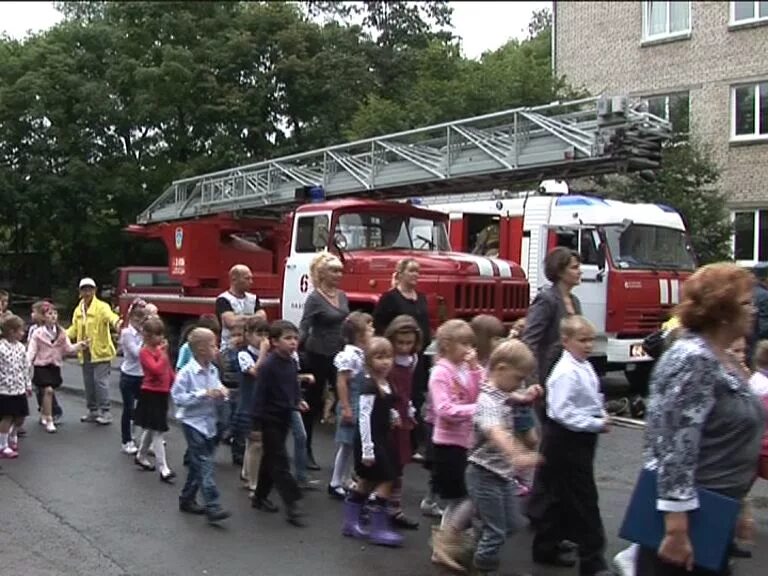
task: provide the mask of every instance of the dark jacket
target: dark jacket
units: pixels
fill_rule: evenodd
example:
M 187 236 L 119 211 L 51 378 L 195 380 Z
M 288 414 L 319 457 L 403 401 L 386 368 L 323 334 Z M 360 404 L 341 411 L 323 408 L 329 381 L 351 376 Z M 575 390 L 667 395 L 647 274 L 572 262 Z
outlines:
M 291 420 L 292 412 L 297 410 L 301 397 L 298 380 L 298 370 L 296 361 L 291 357 L 282 356 L 276 352 L 270 352 L 261 367 L 256 380 L 256 385 L 253 396 L 252 410 L 253 430 L 261 430 L 265 424 L 288 426 Z
M 560 323 L 567 314 L 564 301 L 560 292 L 555 286 L 549 286 L 541 289 L 528 309 L 525 328 L 522 338 L 523 342 L 530 348 L 536 359 L 536 368 L 530 380 L 544 385 L 547 376 L 562 353 L 562 346 L 559 331 Z M 571 293 L 575 314 L 581 314 L 582 310 L 580 302 L 576 296 Z
M 417 292 L 417 299 L 413 301 L 403 296 L 396 287 L 382 294 L 373 313 L 374 328 L 377 335 L 383 336 L 387 328 L 394 318 L 400 315 L 410 315 L 417 323 L 422 333 L 422 350 L 426 349 L 431 341 L 431 335 L 427 301 L 425 295 Z

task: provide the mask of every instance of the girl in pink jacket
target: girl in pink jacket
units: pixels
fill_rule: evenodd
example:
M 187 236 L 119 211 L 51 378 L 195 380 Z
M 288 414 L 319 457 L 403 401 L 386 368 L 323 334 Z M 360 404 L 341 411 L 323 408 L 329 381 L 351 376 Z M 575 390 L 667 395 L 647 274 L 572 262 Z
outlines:
M 434 421 L 433 436 L 433 482 L 435 491 L 447 504 L 439 530 L 433 536 L 433 561 L 445 565 L 454 570 L 462 569 L 456 558 L 461 553 L 463 529 L 470 523 L 473 512 L 472 503 L 468 498 L 464 475 L 467 463 L 467 450 L 471 446 L 473 417 L 480 384 L 484 377 L 484 371 L 479 364 L 474 346 L 474 333 L 469 324 L 461 320 L 448 320 L 437 329 L 436 338 L 439 358 L 430 373 L 429 392 Z
M 70 341 L 65 331 L 58 323 L 58 315 L 55 306 L 48 302 L 42 302 L 41 309 L 43 324 L 34 330 L 30 331 L 27 353 L 27 358 L 32 369 L 32 383 L 40 390 L 42 398 L 41 407 L 41 423 L 50 434 L 56 432 L 52 414 L 52 402 L 54 390 L 62 385 L 61 368 L 64 357 L 76 355 L 87 344 L 83 342 L 73 345 Z

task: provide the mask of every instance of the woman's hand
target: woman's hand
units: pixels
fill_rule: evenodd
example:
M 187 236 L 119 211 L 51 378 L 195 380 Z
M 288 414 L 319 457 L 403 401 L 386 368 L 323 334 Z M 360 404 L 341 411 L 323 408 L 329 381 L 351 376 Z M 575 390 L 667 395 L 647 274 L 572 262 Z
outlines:
M 660 545 L 658 551 L 658 556 L 664 561 L 673 565 L 685 567 L 688 571 L 692 571 L 694 567 L 694 557 L 692 545 L 687 531 L 679 531 L 675 532 L 667 532 Z

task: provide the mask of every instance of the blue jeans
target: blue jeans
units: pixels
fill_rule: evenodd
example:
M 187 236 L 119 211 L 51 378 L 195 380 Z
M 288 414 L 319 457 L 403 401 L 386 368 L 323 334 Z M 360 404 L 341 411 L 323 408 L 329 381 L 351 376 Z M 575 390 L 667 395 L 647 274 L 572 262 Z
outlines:
M 507 536 L 517 531 L 521 523 L 514 483 L 486 469 L 470 463 L 467 467 L 466 474 L 466 481 L 469 494 L 474 504 L 476 511 L 482 522 L 481 535 L 474 556 L 474 566 L 481 570 L 496 570 L 499 565 L 500 550 L 505 541 Z
M 298 411 L 293 411 L 291 418 L 291 431 L 294 441 L 294 474 L 298 482 L 305 482 L 307 479 L 307 436 L 303 421 L 302 414 Z
M 140 376 L 127 375 L 121 371 L 119 385 L 123 403 L 123 409 L 121 419 L 121 428 L 122 444 L 132 441 L 131 428 L 131 423 L 134 418 L 134 414 L 136 403 L 138 399 L 143 378 Z
M 188 473 L 186 482 L 180 496 L 180 502 L 187 503 L 195 501 L 198 491 L 202 493 L 207 513 L 220 509 L 219 492 L 215 482 L 214 473 L 214 455 L 216 444 L 216 437 L 208 438 L 196 429 L 184 423 L 182 427 L 187 444 Z

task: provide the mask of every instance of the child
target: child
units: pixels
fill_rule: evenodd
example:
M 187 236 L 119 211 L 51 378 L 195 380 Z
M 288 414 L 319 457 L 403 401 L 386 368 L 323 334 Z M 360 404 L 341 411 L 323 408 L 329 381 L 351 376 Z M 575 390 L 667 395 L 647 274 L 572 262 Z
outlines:
M 32 336 L 38 328 L 44 325 L 45 321 L 43 309 L 49 306 L 53 306 L 51 302 L 47 300 L 41 300 L 33 303 L 31 309 L 31 323 L 28 328 L 26 340 L 28 345 L 32 340 Z M 59 425 L 63 415 L 63 411 L 57 399 L 55 391 L 52 391 L 51 400 L 53 422 L 55 426 Z M 35 387 L 35 394 L 38 407 L 38 411 L 42 413 L 43 403 L 43 391 L 40 387 Z
M 191 514 L 206 514 L 210 524 L 229 518 L 230 513 L 221 507 L 219 492 L 216 486 L 214 474 L 215 469 L 214 454 L 216 444 L 217 412 L 216 403 L 227 399 L 228 391 L 220 382 L 218 372 L 212 363 L 218 352 L 217 337 L 210 329 L 194 328 L 188 337 L 192 358 L 177 374 L 170 393 L 177 408 L 176 416 L 180 423 L 187 443 L 188 471 L 187 479 L 179 498 L 179 511 Z M 205 507 L 200 506 L 197 500 L 197 491 L 202 491 Z
M 277 512 L 278 508 L 268 498 L 274 483 L 284 503 L 287 521 L 298 528 L 304 525 L 298 503 L 302 495 L 296 480 L 291 474 L 286 447 L 287 434 L 291 426 L 293 412 L 297 410 L 304 412 L 310 407 L 301 399 L 297 363 L 294 355 L 298 347 L 298 329 L 290 322 L 279 320 L 271 323 L 269 332 L 271 349 L 259 371 L 253 406 L 253 441 L 262 443 L 263 451 L 255 497 L 252 501 L 252 507 L 269 512 Z
M 337 450 L 331 479 L 327 490 L 331 497 L 342 501 L 346 498 L 345 482 L 349 481 L 353 456 L 354 441 L 357 425 L 359 393 L 364 379 L 365 356 L 364 352 L 373 334 L 372 315 L 360 312 L 351 312 L 342 324 L 342 334 L 346 343 L 345 348 L 335 356 L 334 362 L 337 372 L 336 384 L 338 401 L 336 409 L 336 428 L 335 439 Z
M 564 351 L 547 379 L 546 412 L 549 420 L 545 423 L 541 450 L 544 461 L 535 480 L 551 498 L 534 525 L 533 560 L 538 563 L 564 565 L 573 562 L 558 551 L 558 545 L 564 538 L 578 543 L 580 574 L 584 576 L 610 575 L 604 557 L 605 535 L 598 505 L 598 494 L 594 476 L 594 458 L 599 434 L 608 430 L 609 418 L 604 409 L 599 379 L 588 359 L 593 349 L 595 334 L 594 326 L 583 316 L 573 315 L 562 320 L 560 330 Z
M 143 373 L 139 357 L 140 351 L 143 344 L 142 325 L 147 316 L 145 307 L 133 306 L 128 314 L 128 325 L 121 330 L 119 342 L 123 355 L 123 361 L 121 365 L 119 385 L 123 401 L 123 409 L 121 418 L 122 454 L 135 455 L 138 450 L 132 435 L 132 423 L 134 419 L 135 406 L 139 396 L 143 377 Z
M 397 456 L 395 461 L 397 476 L 392 486 L 389 502 L 389 509 L 394 525 L 402 528 L 415 530 L 420 525 L 417 521 L 406 516 L 402 510 L 403 472 L 404 468 L 412 459 L 411 433 L 416 423 L 415 416 L 415 409 L 412 403 L 413 382 L 415 370 L 419 360 L 418 353 L 421 349 L 421 330 L 413 317 L 409 315 L 400 315 L 395 317 L 385 331 L 384 335 L 392 344 L 394 352 L 394 361 L 388 379 L 392 389 L 401 426 L 392 429 L 394 448 Z
M 400 424 L 395 405 L 394 393 L 387 379 L 393 364 L 393 348 L 388 339 L 373 336 L 365 353 L 365 364 L 368 372 L 360 392 L 359 403 L 359 419 L 355 439 L 355 470 L 359 479 L 345 501 L 342 535 L 368 540 L 372 544 L 387 546 L 402 546 L 403 537 L 393 530 L 390 517 L 387 511 L 387 500 L 391 495 L 391 488 L 398 475 L 397 455 L 392 441 L 391 428 Z M 361 526 L 362 509 L 368 498 L 375 491 L 377 495 L 370 509 L 370 532 Z
M 221 332 L 221 326 L 215 314 L 202 314 L 199 318 L 194 327 L 206 328 L 216 334 L 217 342 Z M 176 365 L 177 372 L 183 368 L 192 358 L 191 348 L 187 339 L 179 350 Z
M 492 351 L 506 338 L 520 338 L 524 327 L 524 319 L 517 320 L 508 334 L 506 329 L 501 321 L 493 315 L 477 315 L 470 324 L 475 334 L 478 353 L 478 361 L 486 368 Z M 510 394 L 508 400 L 514 406 L 514 416 L 516 428 L 516 437 L 525 444 L 529 450 L 534 450 L 538 444 L 538 440 L 533 413 L 532 404 L 542 393 L 541 387 L 537 385 L 525 390 L 519 390 Z M 530 491 L 526 481 L 522 478 L 516 478 L 518 496 L 526 496 Z
M 146 318 L 142 327 L 143 335 L 143 345 L 139 354 L 143 377 L 135 415 L 136 424 L 144 429 L 138 450 L 135 456 L 135 463 L 144 470 L 153 470 L 158 467 L 161 481 L 171 484 L 176 475 L 167 464 L 163 435 L 168 431 L 167 417 L 169 393 L 174 379 L 174 375 L 167 352 L 167 343 L 165 339 L 163 321 L 157 316 L 151 316 Z M 147 453 L 151 445 L 154 452 L 156 465 L 152 465 L 147 459 Z
M 484 372 L 478 361 L 474 346 L 474 334 L 469 324 L 462 320 L 454 319 L 446 322 L 437 329 L 436 338 L 439 357 L 430 375 L 429 388 L 434 413 L 433 456 L 434 485 L 438 495 L 448 503 L 445 510 L 440 527 L 433 536 L 433 561 L 444 565 L 454 570 L 463 570 L 456 559 L 463 549 L 463 532 L 469 526 L 473 513 L 472 503 L 468 500 L 465 479 L 465 470 L 467 462 L 467 450 L 471 444 L 472 420 L 475 410 L 475 403 Z
M 527 346 L 521 342 L 512 340 L 501 343 L 493 350 L 488 361 L 488 378 L 483 384 L 477 400 L 477 410 L 474 417 L 474 442 L 468 458 L 469 462 L 466 474 L 469 493 L 482 523 L 481 533 L 474 556 L 473 564 L 477 574 L 496 574 L 499 564 L 499 554 L 506 537 L 516 531 L 520 524 L 515 478 L 520 468 L 533 466 L 538 460 L 538 455 L 516 439 L 514 409 L 509 401 L 510 395 L 521 387 L 534 368 L 535 360 Z
M 238 353 L 244 346 L 244 336 L 245 318 L 239 318 L 229 331 L 229 338 L 228 345 L 220 352 L 218 357 L 214 362 L 219 371 L 222 384 L 229 390 L 228 401 L 219 405 L 219 442 L 230 446 L 231 456 L 233 465 L 242 466 L 245 438 L 234 434 L 235 412 L 239 396 L 240 369 L 238 359 Z
M 74 355 L 85 347 L 84 342 L 72 345 L 64 329 L 59 326 L 57 311 L 52 304 L 45 302 L 40 309 L 44 319 L 43 325 L 31 333 L 27 353 L 27 360 L 33 368 L 32 382 L 42 397 L 41 410 L 41 423 L 48 433 L 56 433 L 56 427 L 53 419 L 52 404 L 54 390 L 60 387 L 62 383 L 61 368 L 64 356 Z
M 249 317 L 245 325 L 245 336 L 246 348 L 239 350 L 238 355 L 238 361 L 241 372 L 240 389 L 240 395 L 236 415 L 236 428 L 239 434 L 246 437 L 241 477 L 249 491 L 249 495 L 252 499 L 256 490 L 259 466 L 262 448 L 261 444 L 251 438 L 252 408 L 258 373 L 266 358 L 270 348 L 268 323 L 262 317 Z
M 32 393 L 29 364 L 24 346 L 21 341 L 24 335 L 24 322 L 16 315 L 7 315 L 0 326 L 0 459 L 12 459 L 18 457 L 18 438 L 17 431 L 23 424 L 25 418 L 29 413 L 27 398 Z

